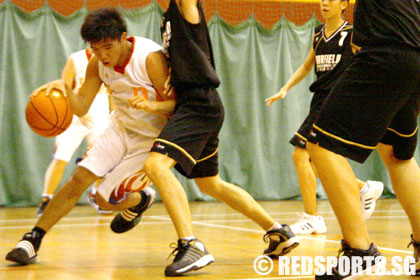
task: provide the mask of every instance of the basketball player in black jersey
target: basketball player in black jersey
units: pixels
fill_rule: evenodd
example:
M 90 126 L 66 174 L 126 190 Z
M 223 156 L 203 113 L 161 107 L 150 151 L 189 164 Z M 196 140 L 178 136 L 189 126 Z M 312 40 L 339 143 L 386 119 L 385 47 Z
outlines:
M 296 147 L 293 153 L 293 160 L 297 175 L 305 212 L 298 221 L 290 226 L 295 234 L 325 233 L 327 229 L 323 216 L 317 216 L 316 197 L 317 173 L 306 150 L 306 142 L 313 124 L 320 110 L 332 87 L 348 65 L 353 56 L 351 41 L 353 26 L 343 19 L 343 14 L 348 5 L 349 0 L 320 0 L 320 9 L 325 23 L 316 27 L 312 42 L 312 46 L 302 66 L 296 71 L 279 92 L 265 100 L 268 107 L 274 102 L 286 96 L 288 91 L 302 80 L 315 68 L 316 79 L 310 87 L 310 91 L 314 93 L 311 103 L 309 115 L 289 142 Z M 363 213 L 365 220 L 373 213 L 378 197 L 382 194 L 383 186 L 382 182 L 370 181 L 365 182 L 358 180 Z
M 356 179 L 350 165 L 344 157 L 363 163 L 373 150 L 377 149 L 389 172 L 395 193 L 408 216 L 413 233 L 410 244 L 414 246 L 414 254 L 416 261 L 416 273 L 420 272 L 419 254 L 420 250 L 420 169 L 413 155 L 416 147 L 420 98 L 420 4 L 418 0 L 357 0 L 355 8 L 353 43 L 361 48 L 328 96 L 308 138 L 307 149 L 318 171 L 321 180 L 341 227 L 343 235 L 342 251 L 345 256 L 380 256 L 379 251 L 369 238 L 365 223 L 362 217 Z M 350 275 L 340 275 L 338 270 L 334 269 L 331 275 L 318 275 L 315 279 L 345 279 Z M 390 231 L 389 236 L 396 235 Z
M 285 254 L 298 245 L 298 241 L 287 225 L 281 225 L 273 220 L 259 204 L 244 190 L 219 178 L 217 154 L 218 146 L 218 135 L 224 119 L 223 105 L 216 90 L 220 83 L 215 71 L 212 49 L 206 23 L 200 2 L 196 0 L 171 0 L 169 7 L 164 16 L 162 27 L 163 39 L 171 69 L 171 84 L 175 90 L 177 98 L 175 111 L 153 146 L 152 150 L 143 168 L 158 190 L 172 220 L 179 238 L 174 261 L 164 269 L 167 276 L 181 275 L 189 271 L 199 269 L 213 262 L 214 258 L 208 253 L 203 244 L 193 236 L 191 215 L 186 194 L 182 186 L 170 169 L 174 167 L 186 177 L 194 178 L 201 191 L 224 202 L 256 222 L 267 232 L 264 239 L 270 243 L 264 254 L 276 256 Z

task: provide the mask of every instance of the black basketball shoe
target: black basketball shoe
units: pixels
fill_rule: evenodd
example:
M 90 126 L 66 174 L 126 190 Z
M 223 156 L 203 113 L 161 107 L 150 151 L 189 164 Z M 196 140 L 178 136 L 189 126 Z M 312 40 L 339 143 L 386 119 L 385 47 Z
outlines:
M 264 241 L 269 244 L 268 248 L 264 250 L 264 254 L 272 258 L 277 258 L 288 253 L 293 249 L 299 245 L 299 241 L 290 228 L 287 224 L 282 224 L 282 228 L 273 230 L 267 231 L 263 238 Z
M 167 266 L 165 270 L 165 276 L 179 276 L 191 271 L 200 269 L 214 262 L 214 257 L 208 253 L 203 243 L 195 238 L 191 240 L 179 239 L 178 244 L 174 251 L 170 254 L 172 255 L 176 254 L 173 263 Z
M 408 247 L 411 245 L 413 245 L 414 249 L 415 269 L 416 276 L 420 276 L 420 242 L 418 242 L 413 239 L 413 235 L 411 235 L 411 241 L 407 247 Z
M 142 214 L 152 205 L 155 199 L 156 192 L 150 187 L 148 187 L 140 191 L 142 198 L 140 202 L 137 206 L 131 208 L 125 209 L 116 215 L 112 221 L 110 225 L 112 231 L 116 233 L 123 233 L 130 230 L 134 227 L 140 222 Z
M 349 271 L 350 273 L 345 275 L 340 274 L 338 267 L 333 268 L 330 274 L 326 273 L 322 275 L 316 275 L 315 278 L 317 280 L 333 280 L 352 279 L 356 279 L 362 277 L 367 273 L 368 269 L 366 260 L 362 259 L 361 270 L 355 274 L 351 274 L 354 269 L 351 268 L 352 263 L 358 263 L 351 261 L 353 257 L 361 258 L 366 257 L 374 257 L 373 261 L 369 269 L 372 271 L 375 266 L 375 261 L 380 261 L 375 258 L 382 256 L 375 244 L 371 243 L 370 247 L 366 250 L 356 249 L 351 247 L 343 240 L 341 240 L 341 244 L 342 248 L 338 252 L 337 263 L 340 263 L 339 258 L 344 257 L 350 258 L 349 265 L 351 266 L 341 270 L 345 271 Z M 344 264 L 347 262 L 340 262 Z
M 37 253 L 41 243 L 43 235 L 36 231 L 30 231 L 23 236 L 22 240 L 17 243 L 16 247 L 7 254 L 6 260 L 10 261 L 15 262 L 21 265 L 26 265 L 32 263 L 36 261 Z

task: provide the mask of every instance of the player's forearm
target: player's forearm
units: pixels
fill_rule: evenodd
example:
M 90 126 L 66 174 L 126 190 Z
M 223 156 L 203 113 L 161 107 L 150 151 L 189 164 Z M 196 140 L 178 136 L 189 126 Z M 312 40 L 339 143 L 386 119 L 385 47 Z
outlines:
M 66 85 L 67 97 L 70 103 L 71 108 L 74 114 L 78 116 L 79 117 L 86 115 L 89 109 L 89 107 L 83 98 L 82 98 L 73 92 L 73 90 L 67 86 Z
M 292 76 L 284 86 L 283 88 L 287 91 L 294 87 L 296 85 L 300 82 L 310 73 L 311 69 L 307 69 L 303 66 L 301 66 Z
M 151 101 L 153 104 L 153 110 L 150 112 L 152 113 L 161 115 L 170 116 L 173 114 L 176 102 L 175 100 L 167 100 L 165 101 Z

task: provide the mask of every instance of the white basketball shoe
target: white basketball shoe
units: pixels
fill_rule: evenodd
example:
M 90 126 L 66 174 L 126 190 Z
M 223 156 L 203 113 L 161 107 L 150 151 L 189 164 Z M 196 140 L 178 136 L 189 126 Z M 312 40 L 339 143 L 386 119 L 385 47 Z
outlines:
M 372 214 L 376 206 L 376 201 L 381 195 L 384 189 L 384 186 L 382 182 L 368 180 L 365 185 L 369 188 L 368 189 L 365 193 L 361 193 L 360 196 L 363 217 L 365 220 L 369 218 Z
M 299 215 L 301 218 L 295 223 L 291 225 L 290 226 L 290 227 L 295 234 L 313 234 L 320 233 L 318 234 L 326 233 L 327 231 L 327 227 L 325 223 L 324 218 L 321 216 L 314 216 L 304 213 L 300 213 Z

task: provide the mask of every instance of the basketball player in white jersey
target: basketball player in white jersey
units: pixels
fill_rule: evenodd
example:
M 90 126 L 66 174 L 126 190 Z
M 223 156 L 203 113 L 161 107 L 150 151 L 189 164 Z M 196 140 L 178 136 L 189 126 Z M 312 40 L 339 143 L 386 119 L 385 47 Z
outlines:
M 81 117 L 74 116 L 71 124 L 69 128 L 55 139 L 55 148 L 52 161 L 47 169 L 45 177 L 43 195 L 37 215 L 41 216 L 45 208 L 53 196 L 62 178 L 64 170 L 67 164 L 71 159 L 74 153 L 85 138 L 87 140 L 88 148 L 92 146 L 95 140 L 99 135 L 108 125 L 109 111 L 108 97 L 106 92 L 106 88 L 103 85 L 96 96 L 88 113 Z M 74 93 L 79 91 L 85 77 L 86 69 L 88 62 L 92 55 L 92 50 L 88 48 L 71 54 L 67 61 L 62 73 L 62 78 L 69 87 L 73 88 Z M 103 210 L 92 204 L 100 213 L 106 214 L 112 212 Z M 90 203 L 94 202 L 91 198 Z
M 35 261 L 40 244 L 45 233 L 74 207 L 82 194 L 91 184 L 100 178 L 104 179 L 98 187 L 96 196 L 100 207 L 107 210 L 123 211 L 114 218 L 120 225 L 133 226 L 139 221 L 142 214 L 154 201 L 155 193 L 151 186 L 135 192 L 123 190 L 123 196 L 115 195 L 119 193 L 118 187 L 127 179 L 135 178 L 143 167 L 143 163 L 158 135 L 167 122 L 167 117 L 174 111 L 175 101 L 162 94 L 168 74 L 168 67 L 160 46 L 149 39 L 138 37 L 127 38 L 125 21 L 116 9 L 100 9 L 91 12 L 87 15 L 81 29 L 82 38 L 89 43 L 95 55 L 90 59 L 86 72 L 85 80 L 77 95 L 61 80 L 48 83 L 37 90 L 46 89 L 49 93 L 54 86 L 66 93 L 74 113 L 79 116 L 86 115 L 100 87 L 104 83 L 111 92 L 115 109 L 110 116 L 110 123 L 103 133 L 99 136 L 71 177 L 55 195 L 32 230 L 28 232 L 12 251 L 7 254 L 6 259 L 20 264 L 28 264 Z

